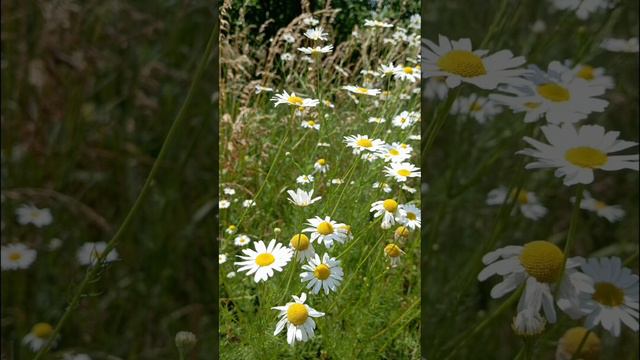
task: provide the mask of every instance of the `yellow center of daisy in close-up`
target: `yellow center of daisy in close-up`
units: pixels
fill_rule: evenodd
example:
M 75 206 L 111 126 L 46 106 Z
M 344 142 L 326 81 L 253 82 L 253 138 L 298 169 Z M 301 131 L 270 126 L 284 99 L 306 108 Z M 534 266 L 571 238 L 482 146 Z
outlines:
M 415 213 L 409 212 L 408 211 L 406 215 L 407 219 L 414 221 L 412 220 L 416 220 L 417 217 Z
M 263 254 L 259 254 L 256 258 L 255 261 L 257 265 L 262 267 L 267 266 L 271 264 L 275 261 L 275 259 L 273 255 L 269 253 L 261 253 Z
M 601 304 L 612 307 L 618 307 L 624 303 L 624 291 L 613 284 L 608 282 L 599 282 L 594 285 L 595 291 L 593 295 L 592 294 L 592 299 L 596 301 Z
M 292 104 L 299 105 L 303 104 L 303 100 L 301 97 L 295 96 L 289 96 L 288 101 L 288 102 Z
M 406 238 L 409 237 L 410 233 L 409 229 L 403 226 L 399 226 L 395 231 L 396 238 L 397 237 L 402 237 Z M 415 215 L 414 216 L 415 218 Z
M 316 123 L 314 122 L 316 121 L 310 120 L 306 122 L 308 123 L 307 124 L 312 127 L 315 126 Z
M 440 58 L 437 63 L 438 66 L 441 70 L 458 75 L 462 77 L 474 77 L 484 75 L 486 74 L 486 70 L 481 58 L 469 51 L 457 50 L 452 50 Z
M 517 196 L 517 199 L 518 203 L 523 205 L 528 203 L 529 201 L 528 193 L 526 191 L 522 190 L 521 190 L 516 194 L 516 190 L 513 190 L 512 193 L 512 198 Z
M 324 166 L 326 164 L 326 160 L 324 159 L 321 159 L 317 160 L 317 163 L 322 166 Z
M 399 151 L 393 148 L 388 151 L 390 155 L 395 156 L 399 155 L 400 154 Z
M 351 226 L 349 225 L 342 225 L 344 226 L 340 226 L 340 229 L 347 233 L 351 233 Z
M 576 75 L 578 77 L 584 79 L 588 81 L 592 80 L 595 78 L 594 73 L 594 68 L 590 66 L 586 65 L 581 67 L 581 68 Z
M 395 200 L 391 199 L 385 199 L 383 203 L 383 208 L 387 211 L 393 213 L 397 210 L 398 206 L 398 204 Z
M 590 169 L 598 168 L 606 164 L 608 160 L 607 154 L 598 149 L 593 148 L 589 147 L 577 147 L 569 149 L 565 152 L 565 159 L 569 162 L 579 167 L 586 168 L 592 168 Z
M 302 234 L 298 234 L 293 236 L 290 242 L 290 245 L 295 249 L 299 251 L 303 251 L 307 249 L 308 248 L 310 243 L 308 238 L 306 235 Z
M 328 235 L 333 233 L 333 227 L 331 223 L 324 221 L 326 222 L 321 222 L 317 227 L 317 232 L 321 234 L 322 235 Z
M 228 230 L 232 231 L 236 231 L 237 229 L 238 228 L 234 225 L 230 225 L 228 228 Z
M 554 83 L 548 83 L 537 86 L 537 89 L 539 94 L 543 97 L 551 101 L 556 102 L 565 102 L 569 100 L 571 96 L 569 91 L 564 87 Z
M 369 148 L 373 146 L 372 141 L 369 139 L 361 139 L 357 140 L 357 145 L 361 147 Z
M 369 90 L 369 89 L 361 87 L 357 87 L 359 88 L 356 88 L 356 92 L 359 93 L 364 94 L 368 94 Z
M 18 252 L 14 252 L 10 254 L 9 255 L 9 259 L 13 261 L 17 261 L 21 259 L 22 258 L 22 254 Z
M 413 74 L 414 70 L 412 67 L 404 67 L 403 70 L 404 73 L 409 74 Z
M 407 177 L 412 174 L 411 173 L 410 170 L 406 169 L 399 169 L 397 172 L 397 174 L 404 177 Z
M 523 250 L 519 258 L 521 264 L 528 274 L 540 282 L 545 283 L 550 283 L 559 280 L 564 263 L 564 255 L 561 249 L 551 242 L 545 241 L 534 241 L 525 245 Z
M 32 331 L 32 332 L 36 337 L 41 338 L 47 338 L 51 336 L 53 332 L 53 329 L 51 325 L 47 323 L 38 323 L 33 326 Z
M 307 320 L 308 316 L 308 312 L 305 306 L 301 304 L 296 303 L 289 306 L 287 310 L 287 315 L 288 321 L 294 325 L 298 326 L 303 324 Z
M 585 336 L 588 330 L 583 327 L 575 327 L 566 331 L 562 338 L 559 340 L 561 349 L 567 354 L 572 355 L 577 351 Z M 599 358 L 599 354 L 601 347 L 601 343 L 599 338 L 595 333 L 590 332 L 583 344 L 579 354 L 575 357 L 576 359 L 591 360 L 595 360 Z
M 314 275 L 317 279 L 321 280 L 325 280 L 330 276 L 331 272 L 329 267 L 325 264 L 321 264 L 316 267 L 314 271 Z
M 601 201 L 597 201 L 596 200 L 595 205 L 596 210 L 600 210 L 606 208 L 608 205 L 605 203 Z
M 389 245 L 385 246 L 384 251 L 389 257 L 396 257 L 400 256 L 401 252 L 401 250 L 397 245 L 393 244 L 387 244 Z

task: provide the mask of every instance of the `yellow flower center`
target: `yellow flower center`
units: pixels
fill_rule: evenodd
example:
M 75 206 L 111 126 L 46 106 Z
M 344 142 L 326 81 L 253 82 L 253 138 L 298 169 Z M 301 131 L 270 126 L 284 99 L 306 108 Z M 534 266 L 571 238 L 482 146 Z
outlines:
M 290 305 L 287 311 L 287 317 L 289 322 L 297 326 L 301 325 L 305 322 L 308 317 L 308 312 L 305 306 L 302 304 L 295 303 L 295 304 Z
M 405 149 L 409 146 L 406 144 L 402 143 L 400 146 L 404 149 Z
M 317 227 L 317 232 L 321 234 L 322 235 L 328 235 L 333 233 L 333 227 L 331 223 L 324 221 L 326 222 L 321 222 Z
M 566 88 L 554 83 L 548 83 L 539 85 L 537 89 L 539 94 L 543 97 L 551 101 L 556 102 L 567 102 L 570 98 L 570 92 Z
M 564 253 L 554 244 L 547 241 L 534 241 L 525 245 L 523 250 L 519 258 L 522 265 L 529 275 L 533 277 L 540 282 L 547 283 L 551 283 L 559 280 L 564 262 Z
M 409 212 L 407 212 L 407 216 L 406 214 L 407 219 L 412 220 L 416 220 L 417 217 L 415 213 Z
M 523 204 L 527 204 L 529 201 L 528 193 L 524 190 L 520 190 L 516 196 L 516 190 L 513 190 L 512 193 L 512 198 L 517 196 L 517 199 L 518 203 Z
M 325 280 L 330 276 L 331 272 L 329 267 L 325 264 L 321 264 L 316 267 L 314 271 L 314 275 L 317 279 L 321 280 Z
M 398 206 L 398 204 L 395 200 L 391 199 L 385 199 L 383 203 L 383 208 L 387 211 L 393 213 L 397 210 Z
M 575 327 L 566 331 L 562 338 L 560 340 L 560 345 L 562 350 L 569 355 L 573 355 L 578 349 L 587 331 L 587 329 L 583 327 Z M 598 359 L 601 348 L 601 343 L 599 337 L 594 332 L 590 332 L 586 339 L 579 354 L 574 358 L 578 359 L 589 360 L 594 360 Z
M 393 244 L 387 244 L 389 245 L 385 246 L 384 251 L 389 257 L 396 257 L 400 256 L 401 252 L 400 248 L 397 245 Z
M 476 112 L 482 110 L 482 106 L 476 102 L 474 102 L 470 108 L 471 113 L 472 112 Z
M 525 101 L 524 106 L 530 109 L 534 109 L 538 108 L 541 104 L 542 103 L 536 102 L 526 102 Z
M 322 159 L 317 160 L 317 163 L 322 166 L 324 166 L 326 164 L 326 160 L 321 158 Z
M 357 145 L 361 147 L 369 148 L 373 146 L 372 142 L 370 139 L 366 139 L 365 138 L 357 140 Z
M 440 58 L 437 63 L 438 67 L 442 70 L 467 78 L 480 76 L 486 74 L 486 70 L 481 58 L 469 51 L 457 50 L 452 50 Z
M 292 237 L 292 238 L 290 242 L 290 245 L 295 249 L 299 251 L 303 251 L 307 249 L 308 248 L 310 243 L 309 239 L 306 235 L 302 234 L 297 234 Z
M 259 254 L 256 258 L 255 261 L 257 265 L 262 267 L 267 266 L 271 264 L 275 261 L 275 259 L 273 255 L 269 253 L 261 253 L 263 254 Z
M 598 211 L 599 210 L 606 208 L 608 205 L 605 203 L 601 201 L 596 201 L 595 203 L 595 207 Z
M 18 252 L 14 252 L 9 255 L 9 259 L 13 261 L 17 261 L 21 259 L 22 258 L 22 254 Z
M 301 105 L 303 104 L 303 100 L 301 97 L 295 96 L 289 96 L 288 101 L 290 103 L 297 105 Z
M 401 176 L 407 177 L 412 174 L 411 173 L 409 170 L 405 169 L 401 169 L 397 171 L 397 174 Z
M 619 288 L 613 284 L 608 282 L 600 282 L 595 284 L 595 291 L 592 296 L 593 300 L 594 300 L 601 304 L 612 307 L 618 307 L 624 303 L 624 292 Z
M 369 89 L 361 87 L 357 87 L 359 88 L 356 88 L 356 92 L 364 94 L 368 94 L 369 90 Z
M 310 119 L 307 123 L 308 125 L 313 127 L 316 124 L 315 121 L 311 120 Z
M 399 226 L 395 231 L 396 238 L 397 237 L 402 237 L 406 238 L 408 237 L 410 233 L 409 229 L 403 226 Z
M 579 167 L 586 168 L 592 168 L 590 169 L 598 168 L 606 164 L 608 160 L 607 154 L 597 149 L 589 147 L 577 147 L 569 149 L 565 153 L 565 159 L 569 162 Z
M 349 225 L 343 225 L 339 227 L 341 228 L 340 229 L 344 230 L 347 234 L 350 233 L 351 233 L 351 226 Z
M 577 74 L 577 77 L 584 79 L 588 81 L 592 80 L 595 78 L 594 73 L 594 68 L 590 66 L 586 65 L 581 67 Z
M 412 67 L 404 67 L 403 70 L 404 73 L 408 74 L 412 74 L 414 70 Z
M 51 325 L 47 323 L 38 323 L 34 325 L 32 329 L 32 333 L 37 337 L 42 339 L 43 338 L 47 338 L 51 336 L 53 332 L 53 329 Z
M 400 154 L 399 151 L 393 148 L 389 150 L 389 154 L 393 156 L 396 156 Z
M 235 225 L 231 225 L 227 228 L 231 231 L 233 231 L 237 230 L 237 227 Z

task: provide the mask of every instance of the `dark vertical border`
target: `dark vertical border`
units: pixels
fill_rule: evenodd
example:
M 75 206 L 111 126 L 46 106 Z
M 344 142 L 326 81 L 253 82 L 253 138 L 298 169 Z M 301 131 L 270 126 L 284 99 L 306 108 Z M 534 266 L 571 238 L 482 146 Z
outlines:
M 425 225 L 421 230 L 421 259 L 420 263 L 421 285 L 421 336 L 420 340 L 421 352 L 421 358 L 425 360 L 427 351 L 426 346 L 428 322 L 426 317 L 428 305 L 426 301 L 427 297 L 427 255 L 428 251 L 427 236 L 430 227 Z M 420 158 L 421 164 L 421 185 L 420 189 L 421 195 L 421 220 L 422 224 L 427 224 L 427 217 L 428 211 L 425 199 L 425 189 L 427 166 L 426 156 L 422 153 Z M 424 94 L 425 92 L 425 84 L 424 77 L 421 73 L 421 138 L 421 142 L 425 140 L 424 137 L 428 125 L 427 112 Z M 421 0 L 421 33 L 422 39 L 426 38 L 428 29 L 425 21 L 428 7 L 428 0 Z M 421 58 L 424 56 L 421 49 Z M 421 65 L 421 70 L 425 67 Z M 423 148 L 421 143 L 421 150 Z

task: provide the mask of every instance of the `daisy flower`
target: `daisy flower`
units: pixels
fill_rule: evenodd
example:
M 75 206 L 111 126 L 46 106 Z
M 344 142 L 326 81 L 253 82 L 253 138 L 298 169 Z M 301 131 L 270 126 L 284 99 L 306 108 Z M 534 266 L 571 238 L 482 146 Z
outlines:
M 395 224 L 396 218 L 401 218 L 405 215 L 404 211 L 394 199 L 388 199 L 384 200 L 377 201 L 371 204 L 370 212 L 374 212 L 374 219 L 382 216 L 381 229 L 388 229 Z
M 231 271 L 227 273 L 226 277 L 229 278 L 234 278 L 236 276 L 236 272 L 232 271 Z
M 390 76 L 394 75 L 397 71 L 402 70 L 402 67 L 394 65 L 393 62 L 392 62 L 387 65 L 381 64 L 379 68 L 379 72 L 381 76 Z
M 236 236 L 234 240 L 234 244 L 237 246 L 244 246 L 250 243 L 251 241 L 251 240 L 248 235 L 243 234 L 239 234 L 241 235 Z
M 290 190 L 287 191 L 290 197 L 289 200 L 292 203 L 297 206 L 304 207 L 308 206 L 316 202 L 322 198 L 319 196 L 314 198 L 312 197 L 314 190 L 312 189 L 308 192 L 301 189 L 296 189 L 296 191 Z
M 406 253 L 402 250 L 395 244 L 391 243 L 387 245 L 386 245 L 384 249 L 384 252 L 385 256 L 389 257 L 391 265 L 391 267 L 395 267 L 399 265 L 400 261 L 400 256 Z
M 314 181 L 314 179 L 313 175 L 301 175 L 297 177 L 296 182 L 299 184 L 305 184 L 310 183 Z
M 316 19 L 312 17 L 307 17 L 302 20 L 305 25 L 310 26 L 314 26 L 320 23 L 319 22 L 317 19 Z
M 291 238 L 290 243 L 291 248 L 296 254 L 296 258 L 299 260 L 304 260 L 309 259 L 315 255 L 315 250 L 308 237 L 304 234 L 300 233 L 301 234 L 296 234 Z
M 255 201 L 251 199 L 247 199 L 242 202 L 242 206 L 246 208 L 252 207 L 256 206 L 256 202 Z
M 304 107 L 314 107 L 319 104 L 319 100 L 307 98 L 303 98 L 295 95 L 295 91 L 290 94 L 285 91 L 281 94 L 277 94 L 270 100 L 275 102 L 275 106 L 278 106 L 280 104 L 288 104 L 293 106 Z
M 508 192 L 508 188 L 501 186 L 492 190 L 488 193 L 486 201 L 487 205 L 496 206 L 500 206 L 506 202 L 508 198 L 512 199 L 516 197 L 516 204 L 517 206 L 525 217 L 532 220 L 538 220 L 546 215 L 547 209 L 542 205 L 540 203 L 535 193 L 526 191 L 521 189 L 516 196 L 515 189 L 510 195 Z
M 395 116 L 392 121 L 392 125 L 396 127 L 400 127 L 401 129 L 405 129 L 411 126 L 417 122 L 419 118 L 419 114 L 415 112 L 402 111 L 403 112 Z
M 236 233 L 238 229 L 237 228 L 235 225 L 231 224 L 232 225 L 229 225 L 225 231 L 226 234 L 232 235 Z
M 314 164 L 314 170 L 321 173 L 325 173 L 328 171 L 329 167 L 329 166 L 324 158 L 319 158 Z
M 302 270 L 309 270 L 300 274 L 301 282 L 309 282 L 306 286 L 313 294 L 317 294 L 320 291 L 321 287 L 326 295 L 331 291 L 336 291 L 343 278 L 343 271 L 340 265 L 340 261 L 330 257 L 326 252 L 321 259 L 316 253 L 315 257 L 309 260 L 308 264 L 302 266 Z
M 449 88 L 446 84 L 446 77 L 431 77 L 426 83 L 425 88 L 425 92 L 424 94 L 426 98 L 431 100 L 435 99 L 442 100 L 446 99 L 449 89 Z
M 549 168 L 556 168 L 555 175 L 559 177 L 564 177 L 564 184 L 568 186 L 579 183 L 586 184 L 592 183 L 594 179 L 593 171 L 597 169 L 612 171 L 623 169 L 630 169 L 638 171 L 638 154 L 632 155 L 609 155 L 609 153 L 617 152 L 638 145 L 634 142 L 618 140 L 619 131 L 606 132 L 603 127 L 596 125 L 585 125 L 576 130 L 571 124 L 564 124 L 560 127 L 553 125 L 542 126 L 541 130 L 551 145 L 545 144 L 526 136 L 524 140 L 534 147 L 522 150 L 516 153 L 534 157 L 536 161 L 526 165 L 526 169 Z
M 365 26 L 370 27 L 389 28 L 393 27 L 393 24 L 388 23 L 381 21 L 376 20 L 366 19 L 364 25 Z
M 273 92 L 274 89 L 269 87 L 265 87 L 258 85 L 256 85 L 255 88 L 255 93 L 258 94 L 262 92 Z
M 224 194 L 233 196 L 234 195 L 236 194 L 236 190 L 232 188 L 226 187 L 223 190 Z
M 22 225 L 26 225 L 30 223 L 34 225 L 39 228 L 51 224 L 53 220 L 50 210 L 47 208 L 40 209 L 32 205 L 23 204 L 17 208 L 15 212 L 16 214 L 18 223 Z
M 315 321 L 311 318 L 323 317 L 325 313 L 319 312 L 305 304 L 307 296 L 303 292 L 300 297 L 293 295 L 294 302 L 290 302 L 283 306 L 272 307 L 272 309 L 280 311 L 279 315 L 280 319 L 277 324 L 274 334 L 276 337 L 287 325 L 287 343 L 294 346 L 296 340 L 304 342 L 314 337 Z
M 555 356 L 555 360 L 585 359 L 598 359 L 601 351 L 601 342 L 599 337 L 594 332 L 590 332 L 583 344 L 579 354 L 574 355 L 578 349 L 588 331 L 586 328 L 578 326 L 568 329 L 563 335 L 558 342 Z
M 399 206 L 401 210 L 396 217 L 396 221 L 401 224 L 413 230 L 417 228 L 421 228 L 421 210 L 413 204 L 403 204 Z
M 364 135 L 356 134 L 358 135 L 345 136 L 344 141 L 347 145 L 347 146 L 352 148 L 354 154 L 360 154 L 362 151 L 367 150 L 372 152 L 376 152 L 378 148 L 384 144 L 384 141 L 377 139 L 369 139 L 368 135 Z
M 86 242 L 77 250 L 76 254 L 76 258 L 80 265 L 88 265 L 95 266 L 107 246 L 107 242 Z M 112 249 L 109 253 L 103 260 L 104 263 L 112 262 L 120 259 L 116 250 L 117 249 Z
M 218 207 L 219 205 L 219 209 L 225 209 L 230 207 L 231 203 L 231 202 L 225 199 L 221 199 L 223 200 L 219 200 Z
M 408 178 L 413 177 L 420 177 L 420 169 L 416 167 L 412 164 L 407 162 L 403 162 L 401 163 L 391 163 L 385 167 L 385 172 L 387 176 L 395 178 L 396 181 L 401 182 L 405 182 Z
M 281 272 L 284 266 L 291 260 L 293 253 L 290 249 L 272 239 L 266 247 L 262 240 L 254 243 L 254 250 L 250 249 L 243 249 L 242 252 L 245 255 L 237 255 L 244 261 L 235 262 L 235 266 L 241 266 L 236 270 L 239 272 L 247 271 L 247 275 L 254 274 L 254 282 L 266 281 L 268 278 L 273 276 L 275 271 Z
M 450 41 L 447 37 L 439 35 L 439 45 L 427 39 L 423 40 L 427 47 L 423 49 L 423 68 L 427 77 L 445 77 L 445 82 L 449 88 L 455 88 L 463 82 L 470 83 L 486 90 L 494 89 L 500 84 L 518 84 L 523 81 L 518 77 L 528 72 L 524 69 L 515 69 L 526 62 L 525 57 L 516 57 L 508 50 L 502 50 L 494 54 L 487 56 L 488 50 L 472 50 L 470 39 L 461 39 L 457 41 Z
M 333 49 L 333 45 L 329 45 L 321 47 L 317 46 L 313 47 L 306 47 L 298 48 L 298 50 L 308 55 L 318 55 L 324 53 L 330 53 Z
M 323 219 L 317 216 L 315 218 L 307 219 L 307 225 L 311 226 L 303 229 L 303 231 L 311 234 L 310 242 L 313 242 L 317 240 L 318 243 L 323 243 L 327 248 L 331 248 L 333 246 L 333 242 L 344 243 L 347 239 L 347 232 L 341 228 L 344 224 L 335 222 L 328 216 Z
M 411 232 L 410 231 L 407 227 L 403 226 L 399 226 L 395 229 L 394 234 L 394 240 L 403 239 L 408 239 L 408 236 L 409 238 Z
M 333 179 L 332 179 L 330 183 L 333 185 L 339 185 L 344 183 L 345 182 L 341 179 L 339 178 L 335 178 Z
M 286 62 L 293 61 L 295 59 L 295 55 L 290 53 L 283 53 L 280 57 L 281 60 Z
M 320 124 L 313 120 L 302 121 L 301 127 L 304 128 L 319 130 L 320 128 Z
M 325 41 L 328 40 L 327 35 L 328 37 L 328 33 L 324 32 L 323 28 L 321 27 L 317 27 L 312 29 L 308 29 L 303 35 L 310 39 L 317 41 L 317 40 L 321 40 Z
M 381 90 L 373 88 L 359 87 L 349 85 L 347 86 L 343 86 L 342 88 L 349 91 L 353 93 L 367 95 L 372 96 L 376 96 L 380 94 Z
M 601 87 L 605 89 L 612 89 L 616 86 L 613 77 L 605 75 L 605 69 L 601 67 L 595 68 L 589 65 L 584 64 L 580 64 L 573 66 L 571 60 L 565 60 L 564 64 L 565 68 L 564 72 L 569 72 L 573 76 L 585 80 L 588 86 L 594 86 Z
M 494 101 L 485 97 L 479 96 L 476 94 L 471 94 L 470 96 L 457 98 L 453 103 L 450 112 L 452 114 L 462 114 L 467 115 L 476 120 L 478 123 L 483 124 L 489 120 L 491 120 L 503 111 L 502 107 L 500 106 Z
M 31 330 L 23 339 L 23 344 L 29 346 L 33 352 L 36 352 L 43 348 L 49 341 L 54 331 L 53 327 L 49 324 L 44 322 L 34 324 Z M 55 346 L 57 339 L 53 339 L 53 346 Z
M 580 308 L 586 316 L 585 327 L 591 329 L 599 324 L 616 337 L 620 335 L 621 323 L 636 333 L 639 328 L 638 320 L 639 286 L 639 280 L 638 275 L 633 274 L 629 268 L 623 267 L 621 260 L 615 256 L 610 258 L 591 258 L 581 266 L 581 270 L 594 281 L 594 291 L 584 291 L 579 295 Z
M 409 22 L 409 27 L 414 29 L 419 30 L 421 29 L 421 15 L 419 14 L 414 14 L 410 17 Z
M 227 255 L 225 254 L 219 254 L 219 264 L 222 264 L 226 262 L 227 260 Z
M 412 194 L 417 192 L 417 189 L 403 184 L 400 188 Z
M 581 209 L 591 211 L 597 214 L 598 216 L 606 218 L 610 222 L 616 222 L 622 219 L 625 215 L 625 211 L 618 205 L 609 205 L 601 201 L 594 199 L 588 191 L 584 191 L 584 197 L 580 204 Z M 575 201 L 575 198 L 571 198 L 572 202 Z
M 525 309 L 518 312 L 517 315 L 513 318 L 512 327 L 513 331 L 519 336 L 526 337 L 530 337 L 539 335 L 545 330 L 546 320 L 539 313 L 530 309 Z
M 542 308 L 547 320 L 553 324 L 556 320 L 556 315 L 552 287 L 560 286 L 559 293 L 566 293 L 577 289 L 586 290 L 590 289 L 589 281 L 579 272 L 575 270 L 585 260 L 578 257 L 567 259 L 566 264 L 563 252 L 553 243 L 546 241 L 533 241 L 521 246 L 509 246 L 487 253 L 481 261 L 487 266 L 478 275 L 478 280 L 483 281 L 496 274 L 503 276 L 503 281 L 493 287 L 490 294 L 493 299 L 499 298 L 525 284 L 525 288 L 518 305 L 518 312 L 528 309 L 536 313 Z M 567 308 L 559 303 L 562 309 Z
M 408 159 L 411 155 L 402 147 L 401 147 L 399 143 L 394 143 L 390 145 L 388 144 L 383 145 L 377 149 L 376 154 L 379 158 L 385 161 L 390 162 L 402 162 Z
M 382 189 L 385 193 L 390 193 L 392 190 L 391 186 L 388 184 L 384 182 L 376 182 L 371 186 L 376 189 L 378 188 Z
M 37 257 L 37 251 L 29 248 L 29 247 L 21 243 L 6 244 L 0 248 L 1 268 L 3 270 L 11 270 L 26 269 L 30 267 Z
M 394 78 L 398 80 L 406 80 L 412 82 L 416 82 L 420 77 L 421 73 L 419 68 L 415 68 L 410 66 L 405 66 L 403 67 L 398 67 L 394 72 Z
M 386 120 L 384 118 L 380 117 L 369 117 L 368 122 L 371 123 L 375 123 L 380 124 L 385 122 Z
M 639 45 L 638 38 L 634 37 L 635 38 L 626 39 L 612 38 L 604 39 L 601 44 L 600 47 L 608 51 L 616 52 L 639 53 Z

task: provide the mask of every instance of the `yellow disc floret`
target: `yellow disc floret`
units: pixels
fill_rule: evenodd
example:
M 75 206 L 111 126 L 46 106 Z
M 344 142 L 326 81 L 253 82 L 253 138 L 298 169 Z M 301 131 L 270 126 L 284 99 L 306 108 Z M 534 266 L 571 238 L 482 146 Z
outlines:
M 288 101 L 289 103 L 297 105 L 301 105 L 303 104 L 303 100 L 301 97 L 295 96 L 289 96 Z
M 320 159 L 318 159 L 317 162 L 319 165 L 324 166 L 326 164 L 326 160 L 322 158 Z
M 51 325 L 43 322 L 44 323 L 38 323 L 33 326 L 32 331 L 32 332 L 36 337 L 41 338 L 47 338 L 51 336 L 53 332 L 53 329 Z
M 271 264 L 275 261 L 275 259 L 273 255 L 269 253 L 261 253 L 263 254 L 259 254 L 256 258 L 255 261 L 257 265 L 262 267 L 267 266 Z
M 442 70 L 467 78 L 480 76 L 486 74 L 486 70 L 481 58 L 470 51 L 456 50 L 452 50 L 440 58 L 437 63 L 438 67 Z
M 593 67 L 587 65 L 583 65 L 576 75 L 578 77 L 584 79 L 588 81 L 592 80 L 596 77 L 594 75 L 594 71 Z
M 333 233 L 333 227 L 331 223 L 324 221 L 326 222 L 321 222 L 317 227 L 316 229 L 318 233 L 319 233 L 322 235 L 328 235 Z
M 598 149 L 590 147 L 577 147 L 569 149 L 565 152 L 565 159 L 569 162 L 579 167 L 592 169 L 601 167 L 607 163 L 608 159 L 607 154 Z
M 389 257 L 393 257 L 393 258 L 397 257 L 401 255 L 401 250 L 397 245 L 393 244 L 388 244 L 384 249 L 385 255 L 386 253 Z
M 538 86 L 537 89 L 539 94 L 543 97 L 551 101 L 556 102 L 565 102 L 571 99 L 570 92 L 566 88 L 554 83 L 547 83 Z
M 564 253 L 554 244 L 547 241 L 534 241 L 525 245 L 519 258 L 521 264 L 528 274 L 540 282 L 545 283 L 551 283 L 559 280 L 564 263 Z
M 414 69 L 411 67 L 404 67 L 403 70 L 404 73 L 409 74 L 413 74 Z
M 357 145 L 361 147 L 369 148 L 373 146 L 373 144 L 371 140 L 369 139 L 363 138 L 358 140 L 357 141 Z
M 398 226 L 400 227 L 396 228 L 395 233 L 396 238 L 401 237 L 408 238 L 410 234 L 410 232 L 408 228 L 403 226 Z M 414 216 L 415 218 L 415 215 Z
M 330 276 L 331 272 L 329 267 L 325 264 L 321 264 L 316 267 L 314 271 L 314 275 L 317 279 L 321 280 L 325 280 Z
M 398 204 L 395 200 L 391 199 L 385 199 L 383 203 L 383 208 L 387 211 L 392 213 L 396 212 L 397 208 L 398 208 Z
M 410 176 L 411 174 L 410 170 L 406 169 L 401 169 L 397 171 L 397 174 L 401 176 L 406 177 Z
M 9 255 L 9 259 L 13 261 L 17 261 L 21 259 L 22 258 L 22 254 L 19 252 L 14 252 L 10 254 Z
M 290 305 L 287 311 L 287 315 L 288 321 L 294 325 L 298 326 L 304 324 L 308 317 L 308 311 L 304 304 L 295 303 L 295 304 Z
M 290 241 L 290 245 L 295 249 L 299 251 L 303 251 L 307 249 L 309 246 L 310 242 L 308 237 L 304 234 L 297 234 L 292 237 Z
M 611 307 L 617 307 L 624 304 L 624 291 L 613 284 L 608 282 L 599 282 L 594 285 L 595 291 L 593 295 L 592 294 L 592 299 L 596 301 L 601 304 Z

